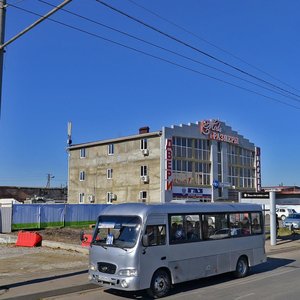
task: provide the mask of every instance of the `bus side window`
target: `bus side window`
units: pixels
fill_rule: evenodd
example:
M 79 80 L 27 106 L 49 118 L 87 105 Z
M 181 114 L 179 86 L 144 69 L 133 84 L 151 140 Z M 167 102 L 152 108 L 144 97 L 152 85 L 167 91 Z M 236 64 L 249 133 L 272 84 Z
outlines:
M 260 234 L 262 233 L 262 229 L 261 218 L 260 213 L 251 213 L 251 221 L 252 219 L 251 226 L 251 233 L 254 234 Z
M 151 246 L 164 245 L 166 242 L 166 226 L 164 225 L 147 225 L 145 232 L 145 233 L 148 237 L 148 242 L 150 247 Z

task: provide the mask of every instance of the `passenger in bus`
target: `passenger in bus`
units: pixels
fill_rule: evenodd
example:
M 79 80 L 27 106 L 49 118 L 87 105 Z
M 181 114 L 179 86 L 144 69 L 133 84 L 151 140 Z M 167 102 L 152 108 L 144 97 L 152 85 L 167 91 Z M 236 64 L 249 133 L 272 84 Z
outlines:
M 245 235 L 249 235 L 250 233 L 250 226 L 249 219 L 247 217 L 243 217 L 245 218 L 242 221 L 242 234 Z
M 197 221 L 195 223 L 195 232 L 198 237 L 200 237 L 200 223 L 201 222 Z
M 148 237 L 148 244 L 151 245 L 155 245 L 156 243 L 156 241 L 154 233 L 154 226 L 148 225 L 146 229 L 146 233 Z
M 203 240 L 205 240 L 209 239 L 209 231 L 208 227 L 209 228 L 208 222 L 205 218 L 205 221 L 204 219 L 202 223 L 203 235 Z
M 252 228 L 252 232 L 255 233 L 261 233 L 261 227 L 258 222 L 257 218 L 255 218 L 253 219 Z
M 195 230 L 191 222 L 190 221 L 187 225 L 187 239 L 190 240 L 194 240 L 198 239 L 198 235 L 195 232 Z
M 174 240 L 172 241 L 176 240 L 177 223 L 175 222 L 173 222 L 171 226 L 171 240 Z
M 183 231 L 183 226 L 182 224 L 178 224 L 177 229 L 175 235 L 176 240 L 182 240 L 185 238 L 184 229 Z

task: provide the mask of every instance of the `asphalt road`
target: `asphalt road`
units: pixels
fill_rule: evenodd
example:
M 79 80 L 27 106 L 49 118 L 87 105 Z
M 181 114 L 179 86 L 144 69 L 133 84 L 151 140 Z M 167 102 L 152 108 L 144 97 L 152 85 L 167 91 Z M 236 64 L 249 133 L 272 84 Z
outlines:
M 264 264 L 254 267 L 248 277 L 241 279 L 233 279 L 231 275 L 227 274 L 176 285 L 169 296 L 163 299 L 181 299 L 190 300 L 198 299 L 213 300 L 217 299 L 228 300 L 281 299 L 285 299 L 294 300 L 299 299 L 300 291 L 299 279 L 300 277 L 300 252 L 298 250 L 288 252 L 275 254 L 268 257 L 268 261 Z M 46 297 L 40 299 L 49 300 L 94 300 L 139 299 L 147 299 L 147 295 L 143 292 L 135 293 L 127 293 L 116 291 L 109 289 L 97 288 L 97 289 L 73 292 L 60 296 Z
M 26 248 L 0 244 L 0 299 L 28 300 L 43 299 L 71 299 L 125 299 L 147 299 L 145 292 L 133 293 L 126 293 L 103 288 L 90 284 L 87 277 L 88 255 L 74 251 L 69 251 L 61 249 L 53 249 L 46 247 Z M 278 240 L 278 245 L 271 247 L 267 241 L 266 246 L 269 256 L 268 263 L 255 267 L 247 278 L 238 280 L 234 279 L 228 274 L 176 285 L 167 299 L 180 298 L 194 299 L 200 297 L 204 299 L 254 299 L 260 297 L 267 299 L 299 299 L 300 290 L 299 277 L 300 246 L 298 237 Z

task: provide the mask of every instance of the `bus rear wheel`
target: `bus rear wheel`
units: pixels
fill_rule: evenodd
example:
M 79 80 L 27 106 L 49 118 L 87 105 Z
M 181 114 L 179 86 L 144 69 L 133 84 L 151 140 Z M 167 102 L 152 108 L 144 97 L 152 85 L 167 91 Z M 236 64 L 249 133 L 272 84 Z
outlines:
M 170 290 L 171 286 L 171 282 L 169 274 L 164 270 L 157 270 L 154 274 L 152 278 L 151 283 L 150 289 L 148 289 L 148 293 L 151 297 L 156 298 L 160 298 L 166 296 Z
M 242 278 L 248 275 L 249 270 L 248 259 L 244 256 L 243 256 L 239 258 L 236 266 L 236 270 L 234 272 L 234 276 L 237 278 Z

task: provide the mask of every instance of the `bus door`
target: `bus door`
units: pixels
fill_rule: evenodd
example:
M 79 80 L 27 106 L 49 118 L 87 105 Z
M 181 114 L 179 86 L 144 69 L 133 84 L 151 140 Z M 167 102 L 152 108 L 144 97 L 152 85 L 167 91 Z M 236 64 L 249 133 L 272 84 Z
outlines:
M 166 246 L 167 240 L 166 232 L 167 216 L 162 214 L 156 214 L 148 217 L 145 225 L 143 234 L 142 239 L 142 244 L 140 256 L 140 265 L 141 285 L 145 288 L 149 287 L 153 273 L 161 267 L 168 265 L 167 248 Z

